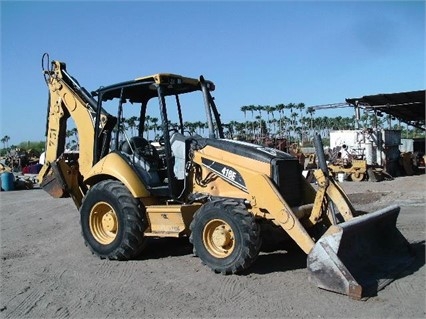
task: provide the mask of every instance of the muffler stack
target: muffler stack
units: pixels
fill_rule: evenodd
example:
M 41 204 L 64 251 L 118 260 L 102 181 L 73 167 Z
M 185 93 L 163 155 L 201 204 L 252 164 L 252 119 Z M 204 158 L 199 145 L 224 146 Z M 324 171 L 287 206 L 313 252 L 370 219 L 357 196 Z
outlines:
M 307 266 L 310 273 L 310 280 L 321 288 L 339 293 L 345 294 L 355 299 L 359 299 L 376 295 L 378 291 L 394 280 L 399 273 L 413 262 L 414 256 L 409 244 L 405 238 L 395 226 L 400 209 L 397 205 L 390 207 L 368 214 L 354 218 L 349 221 L 330 227 L 327 231 L 317 242 L 309 254 L 307 260 Z

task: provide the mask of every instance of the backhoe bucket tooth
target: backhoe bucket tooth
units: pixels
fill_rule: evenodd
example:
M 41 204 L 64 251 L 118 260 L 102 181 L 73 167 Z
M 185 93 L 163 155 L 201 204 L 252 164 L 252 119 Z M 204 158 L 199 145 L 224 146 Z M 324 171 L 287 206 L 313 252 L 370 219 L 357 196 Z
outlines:
M 328 230 L 317 242 L 314 247 L 308 255 L 307 264 L 310 275 L 310 281 L 315 283 L 319 288 L 347 295 L 352 298 L 359 299 L 376 295 L 378 291 L 394 280 L 399 273 L 414 261 L 414 253 L 406 239 L 395 226 L 400 209 L 398 206 L 391 206 L 372 213 L 356 217 L 346 222 L 332 226 Z

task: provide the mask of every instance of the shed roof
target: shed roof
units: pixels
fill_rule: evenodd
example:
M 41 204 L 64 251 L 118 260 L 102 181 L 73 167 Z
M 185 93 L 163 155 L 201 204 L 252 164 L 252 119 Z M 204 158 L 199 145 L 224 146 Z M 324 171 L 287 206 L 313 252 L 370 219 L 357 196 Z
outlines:
M 425 130 L 425 100 L 426 90 L 421 90 L 417 91 L 413 91 L 396 93 L 370 95 L 357 98 L 347 98 L 346 102 L 357 107 L 371 108 L 390 115 L 401 120 L 401 121 L 422 129 Z

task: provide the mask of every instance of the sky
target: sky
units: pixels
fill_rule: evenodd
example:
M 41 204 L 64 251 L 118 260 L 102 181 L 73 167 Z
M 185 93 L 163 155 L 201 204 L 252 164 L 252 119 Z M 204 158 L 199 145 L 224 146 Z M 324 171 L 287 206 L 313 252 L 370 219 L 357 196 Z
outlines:
M 365 95 L 426 89 L 425 70 L 425 1 L 329 1 L 91 1 L 4 1 L 0 2 L 1 18 L 1 109 L 0 136 L 10 136 L 9 146 L 25 141 L 44 141 L 48 91 L 42 75 L 41 58 L 44 52 L 48 52 L 51 59 L 66 62 L 68 72 L 90 91 L 103 86 L 161 72 L 173 73 L 191 77 L 203 76 L 216 84 L 214 95 L 223 122 L 244 121 L 244 115 L 240 110 L 243 105 L 272 105 L 303 102 L 307 106 L 344 102 L 346 98 L 360 97 Z M 316 112 L 316 116 L 353 116 L 353 109 L 347 108 Z

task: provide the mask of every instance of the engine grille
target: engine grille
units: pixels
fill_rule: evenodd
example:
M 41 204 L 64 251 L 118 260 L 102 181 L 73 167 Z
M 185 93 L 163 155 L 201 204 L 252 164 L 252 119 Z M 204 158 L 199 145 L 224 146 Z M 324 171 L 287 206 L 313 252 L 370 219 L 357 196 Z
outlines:
M 303 196 L 302 195 L 302 179 L 303 177 L 301 173 L 302 171 L 301 167 L 297 159 L 283 159 L 281 158 L 272 160 L 271 171 L 271 175 L 274 181 L 277 185 L 280 193 L 287 203 L 292 207 L 301 205 Z

